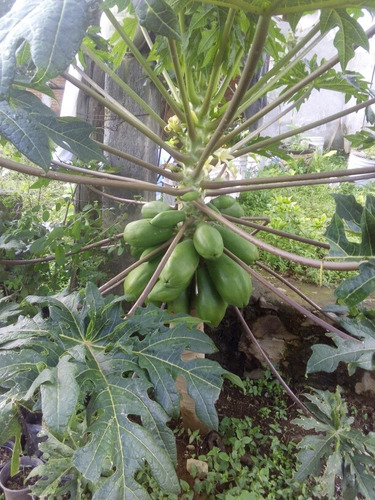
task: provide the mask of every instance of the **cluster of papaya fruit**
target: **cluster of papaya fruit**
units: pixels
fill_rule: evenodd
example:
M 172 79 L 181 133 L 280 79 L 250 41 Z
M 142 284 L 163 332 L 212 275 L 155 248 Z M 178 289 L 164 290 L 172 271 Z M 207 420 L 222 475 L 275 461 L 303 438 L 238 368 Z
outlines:
M 244 238 L 218 223 L 198 218 L 192 222 L 182 240 L 176 245 L 159 276 L 158 280 L 148 295 L 147 301 L 158 304 L 166 302 L 170 311 L 189 313 L 194 309 L 199 317 L 213 326 L 217 326 L 223 318 L 228 305 L 243 307 L 249 302 L 252 290 L 250 275 L 236 262 L 224 252 L 224 247 L 250 266 L 258 257 L 257 247 Z M 152 201 L 142 206 L 142 219 L 128 223 L 124 231 L 124 239 L 130 246 L 132 255 L 138 258 L 142 258 L 173 237 L 180 225 L 188 217 L 184 209 L 176 210 L 161 201 Z M 128 274 L 124 283 L 124 291 L 130 301 L 136 300 L 141 294 L 154 273 L 165 251 L 162 250 L 147 261 L 141 264 Z M 238 217 L 243 215 L 242 208 L 231 196 L 223 195 L 212 200 L 208 205 L 222 213 Z

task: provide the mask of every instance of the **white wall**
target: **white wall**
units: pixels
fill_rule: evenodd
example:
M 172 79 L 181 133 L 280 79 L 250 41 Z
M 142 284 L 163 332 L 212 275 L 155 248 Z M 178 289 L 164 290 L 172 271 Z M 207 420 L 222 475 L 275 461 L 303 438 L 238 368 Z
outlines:
M 355 104 L 355 100 L 351 99 L 346 105 L 344 95 L 338 92 L 327 90 L 313 91 L 307 102 L 302 105 L 298 111 L 294 110 L 283 117 L 279 122 L 275 123 L 265 130 L 262 134 L 272 136 L 280 133 L 289 131 L 291 127 L 302 126 L 340 111 Z M 334 121 L 306 132 L 305 135 L 312 136 L 324 136 L 326 147 L 332 143 L 332 148 L 342 148 L 344 144 L 343 136 L 360 130 L 365 124 L 364 110 L 343 118 L 338 121 Z M 358 48 L 355 58 L 348 63 L 348 70 L 360 72 L 368 82 L 372 83 L 374 78 L 375 48 L 375 38 L 370 43 L 370 52 Z M 332 57 L 336 52 L 333 42 L 335 32 L 331 32 L 313 49 L 318 55 L 318 61 Z M 317 14 L 313 14 L 304 17 L 298 26 L 297 35 L 302 36 L 317 19 Z M 371 15 L 365 15 L 360 21 L 365 30 L 373 23 Z M 274 117 L 278 115 L 282 108 L 278 107 L 270 115 Z M 270 101 L 279 95 L 278 91 L 270 95 Z M 287 23 L 282 23 L 281 28 L 285 31 L 287 27 Z M 311 57 L 314 53 L 310 53 L 307 57 Z

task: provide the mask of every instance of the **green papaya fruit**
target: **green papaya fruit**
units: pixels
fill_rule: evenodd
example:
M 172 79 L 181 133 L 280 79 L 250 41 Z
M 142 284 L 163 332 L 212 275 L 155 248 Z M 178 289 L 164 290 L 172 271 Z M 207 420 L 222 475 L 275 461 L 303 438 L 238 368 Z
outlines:
M 145 218 L 153 218 L 159 213 L 167 211 L 172 210 L 171 206 L 159 200 L 154 200 L 149 202 L 148 202 L 142 206 L 141 213 L 142 217 Z
M 124 283 L 124 293 L 128 296 L 127 299 L 129 301 L 133 301 L 137 300 L 147 285 L 156 269 L 160 259 L 158 261 L 154 260 L 145 262 L 141 264 L 130 272 L 126 277 Z
M 179 313 L 190 314 L 190 286 L 185 287 L 182 291 L 177 298 L 168 302 L 168 310 L 172 313 L 176 314 Z
M 130 246 L 130 255 L 135 258 L 138 259 L 141 257 L 142 253 L 145 250 L 141 247 L 138 247 Z
M 160 275 L 160 280 L 170 287 L 180 287 L 190 282 L 199 263 L 199 256 L 195 249 L 192 239 L 187 239 L 177 244 Z
M 148 300 L 152 302 L 169 302 L 175 300 L 180 294 L 188 285 L 188 283 L 182 286 L 178 287 L 173 287 L 166 285 L 162 280 L 158 280 L 150 292 L 148 296 Z
M 160 245 L 157 245 L 150 247 L 143 250 L 139 258 L 143 258 L 147 256 L 148 254 L 157 249 L 161 246 Z M 160 261 L 160 255 L 161 253 L 165 253 L 165 249 L 163 249 L 156 253 L 151 259 L 152 260 L 156 259 L 154 258 L 159 258 Z
M 150 222 L 154 226 L 161 228 L 169 228 L 173 227 L 177 224 L 186 220 L 186 214 L 184 210 L 168 210 L 170 211 L 161 212 L 154 217 Z
M 187 201 L 185 202 L 197 200 L 200 196 L 199 192 L 197 191 L 190 191 L 184 194 L 179 197 L 182 201 Z
M 207 260 L 206 263 L 209 274 L 217 290 L 224 301 L 231 305 L 242 307 L 246 306 L 249 302 L 252 290 L 252 283 L 249 275 L 243 268 L 224 253 L 218 259 L 212 260 Z
M 220 209 L 221 213 L 227 215 L 238 218 L 243 217 L 245 214 L 244 210 L 241 205 L 237 202 L 231 205 L 232 206 L 226 208 Z
M 197 226 L 193 236 L 193 240 L 194 246 L 199 255 L 206 259 L 215 259 L 222 255 L 224 246 L 222 237 L 215 227 L 210 224 L 206 222 L 200 222 Z
M 225 209 L 230 207 L 234 204 L 236 200 L 232 196 L 228 195 L 221 195 L 215 198 L 214 198 L 210 201 L 214 206 L 220 210 Z
M 197 292 L 194 298 L 194 304 L 197 316 L 206 322 L 209 322 L 213 327 L 217 327 L 223 319 L 228 305 L 222 298 L 215 286 L 213 280 L 212 280 L 206 267 L 202 266 L 197 269 Z
M 141 219 L 128 223 L 125 227 L 123 236 L 126 242 L 132 246 L 145 248 L 163 243 L 172 237 L 173 233 L 173 228 L 159 228 L 154 226 L 150 223 L 150 219 Z
M 245 263 L 249 265 L 253 264 L 259 257 L 258 250 L 256 246 L 241 236 L 234 232 L 228 228 L 220 225 L 215 225 L 215 227 L 220 233 L 222 237 L 224 243 L 224 247 L 234 254 L 239 258 Z

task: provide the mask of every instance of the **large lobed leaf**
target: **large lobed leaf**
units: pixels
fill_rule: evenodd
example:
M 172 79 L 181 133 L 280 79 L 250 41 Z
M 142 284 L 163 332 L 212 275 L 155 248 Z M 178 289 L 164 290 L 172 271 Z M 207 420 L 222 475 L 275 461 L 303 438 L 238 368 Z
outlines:
M 239 8 L 251 13 L 262 15 L 291 14 L 308 12 L 308 11 L 320 9 L 332 9 L 355 8 L 374 8 L 374 4 L 372 0 L 285 0 L 271 0 L 267 1 L 263 0 L 203 0 L 204 2 L 230 7 Z M 197 2 L 202 0 L 193 0 Z
M 0 97 L 8 96 L 17 72 L 17 58 L 19 50 L 22 45 L 28 44 L 31 58 L 35 68 L 31 79 L 36 83 L 45 81 L 58 75 L 66 69 L 80 45 L 88 23 L 88 14 L 91 2 L 84 0 L 17 0 L 13 6 L 0 20 Z
M 184 321 L 152 306 L 139 309 L 131 318 L 124 320 L 120 299 L 103 298 L 95 286 L 89 284 L 84 292 L 57 295 L 52 297 L 29 297 L 30 302 L 43 306 L 43 314 L 31 319 L 20 319 L 17 324 L 0 330 L 0 383 L 5 391 L 0 407 L 0 422 L 6 430 L 1 435 L 7 438 L 17 431 L 17 404 L 32 405 L 38 400 L 43 412 L 43 418 L 51 439 L 59 442 L 58 450 L 69 450 L 70 461 L 61 460 L 62 471 L 71 465 L 76 489 L 78 476 L 94 485 L 93 500 L 149 499 L 149 495 L 134 479 L 135 473 L 147 464 L 164 491 L 178 494 L 179 486 L 174 467 L 176 456 L 174 436 L 166 422 L 179 414 L 179 394 L 174 383 L 179 374 L 185 378 L 189 394 L 196 399 L 197 412 L 202 421 L 211 428 L 217 428 L 217 417 L 214 404 L 219 394 L 225 371 L 216 363 L 206 359 L 182 361 L 182 353 L 187 350 L 209 353 L 215 349 L 211 340 L 199 330 L 192 328 Z M 79 414 L 87 426 L 82 435 L 70 444 L 71 424 Z M 47 480 L 37 487 L 46 489 L 43 494 L 51 494 L 57 483 L 58 475 L 49 473 L 46 468 Z M 14 403 L 9 406 L 10 397 Z
M 347 318 L 343 318 L 339 321 L 345 329 L 360 340 L 360 342 L 342 339 L 336 335 L 330 335 L 335 343 L 335 347 L 328 346 L 324 344 L 318 344 L 312 347 L 313 353 L 308 362 L 307 367 L 307 373 L 311 373 L 320 371 L 333 372 L 341 361 L 348 364 L 348 369 L 350 374 L 354 373 L 357 367 L 367 370 L 374 370 L 375 340 L 375 322 L 371 317 L 361 316 L 355 319 Z
M 336 211 L 329 225 L 325 234 L 330 244 L 330 256 L 352 259 L 365 260 L 359 267 L 360 273 L 356 276 L 343 281 L 339 287 L 335 290 L 335 294 L 338 298 L 343 300 L 349 307 L 353 307 L 365 299 L 375 291 L 375 197 L 371 195 L 367 195 L 364 208 L 356 201 L 353 195 L 347 195 L 335 194 Z M 360 241 L 357 240 L 360 235 Z
M 51 91 L 46 84 L 52 78 L 63 72 L 71 62 L 80 45 L 89 21 L 89 11 L 92 1 L 80 0 L 52 0 L 34 1 L 17 0 L 11 9 L 0 18 L 0 134 L 14 144 L 18 150 L 33 162 L 47 170 L 51 159 L 51 147 L 53 143 L 71 152 L 83 161 L 104 160 L 99 148 L 89 137 L 93 127 L 76 119 L 68 118 L 59 118 L 32 93 L 16 89 L 15 85 L 32 89 L 51 95 Z

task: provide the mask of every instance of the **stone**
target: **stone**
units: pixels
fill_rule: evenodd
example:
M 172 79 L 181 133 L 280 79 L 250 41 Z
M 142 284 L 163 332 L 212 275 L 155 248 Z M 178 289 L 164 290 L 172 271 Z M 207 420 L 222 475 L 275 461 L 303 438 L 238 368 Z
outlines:
M 284 358 L 289 342 L 297 341 L 298 337 L 289 332 L 278 317 L 274 315 L 266 315 L 257 319 L 251 329 L 254 335 L 258 340 L 260 345 L 270 359 L 272 363 L 277 364 Z M 239 342 L 239 350 L 245 354 L 249 358 L 254 357 L 263 363 L 264 359 L 261 353 L 255 344 L 249 342 L 247 336 L 243 333 Z
M 196 477 L 200 479 L 205 479 L 203 478 L 207 477 L 208 471 L 208 464 L 205 462 L 201 460 L 195 459 L 189 459 L 188 458 L 186 467 L 188 472 L 194 475 L 194 474 L 196 470 Z
M 365 372 L 360 382 L 358 382 L 355 386 L 355 390 L 356 394 L 370 393 L 371 395 L 375 395 L 375 379 L 370 372 Z

